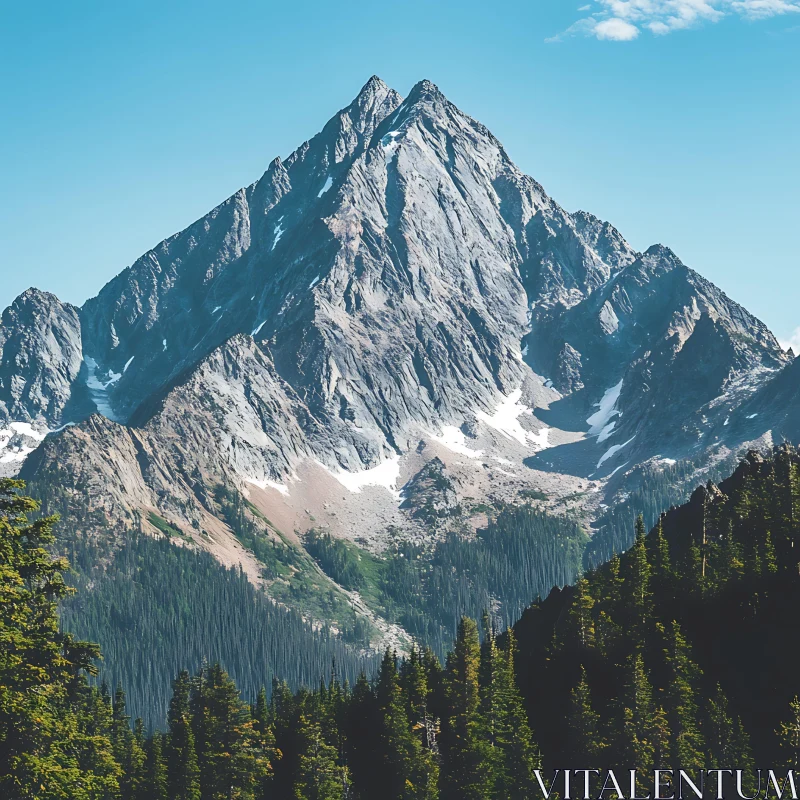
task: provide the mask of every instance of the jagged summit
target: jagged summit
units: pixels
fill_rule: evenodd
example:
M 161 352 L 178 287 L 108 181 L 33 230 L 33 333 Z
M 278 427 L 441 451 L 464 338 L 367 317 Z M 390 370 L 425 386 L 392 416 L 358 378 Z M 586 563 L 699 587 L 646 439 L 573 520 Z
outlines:
M 655 456 L 677 459 L 739 444 L 742 437 L 776 435 L 789 417 L 775 410 L 793 396 L 789 360 L 766 327 L 660 244 L 637 253 L 614 226 L 586 212 L 567 213 L 534 179 L 522 173 L 488 129 L 454 106 L 431 81 L 419 81 L 404 98 L 375 76 L 318 133 L 189 227 L 153 247 L 78 310 L 51 301 L 42 323 L 13 308 L 3 317 L 0 410 L 7 420 L 32 420 L 47 428 L 79 422 L 68 438 L 77 448 L 96 435 L 79 424 L 95 409 L 126 424 L 133 442 L 144 441 L 157 470 L 140 477 L 154 503 L 171 489 L 221 480 L 281 487 L 278 499 L 300 495 L 303 469 L 356 486 L 380 484 L 395 514 L 395 490 L 434 456 L 442 459 L 475 497 L 540 480 L 545 473 L 601 478 Z M 763 402 L 775 427 L 734 426 L 744 402 L 780 377 L 781 384 Z M 201 477 L 191 477 L 192 453 L 202 453 Z M 488 471 L 507 460 L 506 473 Z M 59 436 L 49 445 L 55 463 Z

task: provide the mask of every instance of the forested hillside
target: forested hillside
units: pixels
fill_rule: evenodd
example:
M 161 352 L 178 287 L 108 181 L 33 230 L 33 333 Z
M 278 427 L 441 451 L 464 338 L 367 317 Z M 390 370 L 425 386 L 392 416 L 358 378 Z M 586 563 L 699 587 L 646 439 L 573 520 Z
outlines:
M 689 503 L 666 514 L 648 535 L 640 518 L 633 547 L 563 591 L 555 589 L 548 598 L 527 610 L 515 627 L 520 646 L 519 676 L 546 765 L 576 764 L 644 767 L 652 764 L 688 768 L 728 765 L 798 765 L 799 706 L 790 704 L 800 690 L 800 679 L 796 667 L 800 634 L 800 459 L 794 449 L 784 445 L 768 460 L 752 452 L 729 480 L 696 489 Z
M 56 551 L 68 558 L 72 568 L 66 580 L 80 592 L 64 602 L 61 613 L 65 628 L 100 644 L 104 654 L 101 679 L 125 685 L 130 712 L 143 718 L 148 730 L 164 722 L 172 678 L 183 667 L 195 672 L 204 660 L 222 663 L 247 697 L 278 675 L 294 690 L 304 685 L 315 685 L 336 657 L 342 677 L 353 681 L 361 669 L 371 672 L 380 658 L 374 647 L 376 630 L 344 592 L 358 592 L 363 603 L 376 615 L 400 627 L 443 660 L 454 639 L 462 615 L 477 619 L 483 610 L 491 607 L 501 628 L 513 624 L 532 599 L 547 595 L 552 586 L 570 584 L 579 573 L 586 536 L 574 520 L 541 512 L 530 504 L 492 509 L 485 530 L 455 530 L 432 544 L 416 545 L 400 539 L 379 556 L 323 531 L 312 530 L 300 545 L 282 534 L 234 489 L 219 485 L 214 493 L 220 516 L 260 565 L 265 589 L 256 589 L 240 571 L 223 568 L 208 552 L 199 550 L 168 521 L 152 513 L 149 522 L 164 535 L 159 539 L 141 532 L 109 527 L 102 537 L 82 532 L 91 527 L 90 513 L 55 482 L 31 482 L 29 492 L 41 500 L 43 513 L 63 516 L 56 530 Z
M 615 554 L 627 550 L 633 542 L 635 534 L 635 520 L 641 514 L 648 530 L 655 525 L 661 514 L 672 507 L 687 502 L 699 482 L 698 475 L 702 475 L 704 481 L 718 482 L 728 476 L 735 468 L 738 460 L 734 457 L 710 463 L 706 457 L 701 456 L 674 463 L 659 461 L 638 467 L 625 476 L 617 493 L 617 502 L 602 513 L 593 525 L 594 532 L 585 549 L 584 560 L 585 567 L 589 569 L 599 566 L 607 561 Z
M 586 536 L 575 521 L 541 512 L 529 505 L 505 507 L 474 535 L 453 532 L 430 546 L 418 546 L 402 540 L 378 559 L 351 544 L 314 531 L 306 538 L 306 547 L 325 572 L 342 585 L 360 592 L 368 604 L 387 618 L 402 625 L 410 634 L 444 658 L 456 634 L 460 619 L 465 616 L 478 619 L 484 609 L 491 608 L 503 629 L 514 623 L 533 598 L 546 595 L 552 587 L 570 584 L 579 573 Z
M 19 495 L 20 482 L 0 481 L 0 689 L 0 795 L 13 800 L 214 800 L 284 798 L 298 800 L 330 800 L 386 798 L 529 798 L 539 760 L 515 680 L 513 635 L 500 646 L 487 616 L 484 620 L 482 644 L 474 621 L 461 620 L 456 644 L 443 669 L 432 651 L 415 651 L 401 660 L 387 650 L 372 681 L 362 672 L 352 687 L 332 661 L 329 681 L 292 693 L 285 681 L 274 680 L 270 700 L 262 688 L 247 705 L 229 674 L 218 664 L 205 665 L 193 675 L 183 669 L 174 679 L 165 732 L 147 736 L 141 719 L 131 725 L 124 688 L 90 687 L 86 678 L 97 673 L 92 663 L 99 650 L 60 631 L 55 606 L 71 592 L 61 578 L 67 562 L 52 557 L 46 548 L 53 543 L 52 518 L 40 518 L 30 525 L 25 515 L 36 510 L 35 502 Z
M 205 659 L 221 661 L 247 697 L 254 697 L 261 685 L 267 685 L 277 676 L 295 686 L 314 685 L 336 659 L 343 676 L 353 681 L 362 669 L 370 670 L 379 663 L 373 656 L 364 656 L 326 628 L 316 630 L 296 612 L 275 604 L 236 569 L 225 569 L 208 554 L 174 546 L 169 541 L 138 534 L 127 540 L 104 571 L 83 571 L 67 576 L 81 591 L 63 604 L 61 615 L 64 629 L 101 644 L 104 655 L 101 678 L 113 686 L 121 681 L 128 695 L 128 705 L 151 728 L 164 724 L 171 690 L 171 680 L 183 668 L 198 669 Z M 79 537 L 70 542 L 75 564 L 91 558 L 92 544 Z
M 59 631 L 55 606 L 70 593 L 60 576 L 67 565 L 49 555 L 53 519 L 25 520 L 36 504 L 19 495 L 21 484 L 5 480 L 0 488 L 0 568 L 3 594 L 0 617 L 0 788 L 4 797 L 44 800 L 231 800 L 333 800 L 358 799 L 520 800 L 538 795 L 534 769 L 559 767 L 709 769 L 732 765 L 746 771 L 754 764 L 800 769 L 800 682 L 796 668 L 800 630 L 800 455 L 786 445 L 766 459 L 752 452 L 728 481 L 698 488 L 688 503 L 663 515 L 649 535 L 640 517 L 631 549 L 528 608 L 516 625 L 499 635 L 489 614 L 480 626 L 466 617 L 459 622 L 455 643 L 443 666 L 431 649 L 414 650 L 403 658 L 387 650 L 378 669 L 348 682 L 334 660 L 326 669 L 327 678 L 295 691 L 278 678 L 267 691 L 241 693 L 227 671 L 217 662 L 175 674 L 164 732 L 149 736 L 141 720 L 131 725 L 124 688 L 90 687 L 96 648 Z M 321 537 L 310 546 L 317 558 L 357 583 L 359 578 Z M 745 773 L 744 791 L 756 794 L 755 776 Z

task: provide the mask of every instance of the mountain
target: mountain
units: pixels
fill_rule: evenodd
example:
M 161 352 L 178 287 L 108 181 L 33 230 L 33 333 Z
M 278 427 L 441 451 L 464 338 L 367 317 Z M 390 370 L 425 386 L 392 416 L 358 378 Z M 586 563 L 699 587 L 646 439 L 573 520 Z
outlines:
M 488 129 L 459 110 L 429 81 L 419 82 L 404 99 L 374 76 L 353 101 L 284 161 L 273 159 L 263 176 L 186 229 L 155 246 L 78 309 L 31 289 L 5 311 L 0 339 L 0 461 L 21 473 L 34 486 L 52 489 L 67 527 L 122 542 L 129 530 L 165 533 L 243 569 L 257 585 L 273 586 L 244 523 L 274 545 L 296 549 L 303 576 L 323 580 L 304 559 L 303 536 L 312 528 L 326 530 L 378 555 L 397 539 L 427 543 L 451 532 L 470 534 L 487 523 L 487 511 L 527 495 L 551 511 L 569 507 L 592 520 L 614 497 L 626 472 L 638 465 L 721 459 L 752 443 L 766 445 L 796 434 L 798 369 L 765 326 L 661 244 L 637 253 L 612 226 L 584 212 L 568 213 L 516 167 Z M 443 481 L 444 497 L 412 501 Z M 225 514 L 230 495 L 243 511 Z M 352 592 L 346 601 L 370 616 Z
M 691 771 L 730 762 L 745 770 L 753 761 L 787 768 L 797 763 L 788 738 L 799 686 L 792 659 L 798 630 L 796 606 L 800 596 L 800 576 L 796 543 L 800 513 L 800 456 L 795 448 L 783 444 L 765 456 L 751 450 L 725 481 L 697 486 L 688 502 L 665 511 L 649 535 L 642 523 L 632 548 L 585 575 L 573 586 L 558 589 L 526 610 L 514 628 L 519 646 L 518 674 L 547 768 L 566 763 L 650 767 L 656 761 Z M 766 661 L 760 656 L 767 648 L 780 655 Z M 640 711 L 626 721 L 626 708 Z M 629 741 L 632 734 L 640 741 L 638 747 Z

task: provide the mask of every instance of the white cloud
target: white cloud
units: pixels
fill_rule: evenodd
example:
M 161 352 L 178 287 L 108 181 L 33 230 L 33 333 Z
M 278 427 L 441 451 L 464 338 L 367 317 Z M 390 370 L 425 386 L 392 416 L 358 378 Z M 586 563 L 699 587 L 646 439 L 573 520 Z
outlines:
M 634 25 L 622 19 L 615 17 L 597 22 L 594 28 L 594 32 L 597 38 L 602 40 L 625 41 L 633 40 L 639 36 L 640 30 Z
M 780 345 L 785 350 L 792 349 L 795 355 L 800 355 L 800 327 L 797 327 L 787 340 L 780 340 Z
M 637 38 L 641 31 L 645 29 L 656 35 L 662 35 L 708 23 L 715 23 L 732 14 L 751 21 L 792 13 L 800 13 L 800 0 L 594 0 L 593 4 L 578 10 L 592 13 L 579 20 L 562 33 L 546 41 L 553 42 L 572 36 L 592 36 L 598 39 L 614 41 L 630 41 Z

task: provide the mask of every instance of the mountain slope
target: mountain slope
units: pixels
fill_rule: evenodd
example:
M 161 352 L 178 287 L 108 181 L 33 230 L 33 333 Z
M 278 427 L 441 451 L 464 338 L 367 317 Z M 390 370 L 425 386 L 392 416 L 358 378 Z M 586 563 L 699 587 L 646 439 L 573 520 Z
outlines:
M 264 536 L 283 534 L 297 547 L 308 529 L 319 526 L 379 553 L 398 537 L 427 542 L 450 531 L 471 532 L 486 522 L 481 507 L 536 496 L 551 510 L 571 506 L 594 518 L 619 484 L 605 479 L 648 460 L 714 459 L 755 440 L 765 444 L 792 427 L 798 373 L 767 328 L 660 244 L 638 254 L 611 225 L 584 212 L 568 213 L 516 167 L 492 133 L 458 109 L 429 81 L 418 82 L 405 99 L 373 77 L 353 101 L 284 161 L 275 159 L 260 179 L 140 258 L 77 311 L 30 291 L 5 313 L 0 378 L 7 426 L 2 434 L 16 467 L 49 428 L 76 423 L 48 437 L 23 468 L 23 477 L 59 489 L 92 510 L 86 527 L 102 537 L 104 525 L 157 532 L 161 520 L 227 564 L 242 563 L 255 583 L 262 579 L 258 559 L 239 542 L 214 493 L 221 487 L 242 497 L 272 524 Z M 463 512 L 427 523 L 400 496 L 432 459 L 440 459 L 455 493 L 447 503 Z M 757 413 L 758 426 L 724 423 Z M 36 437 L 20 442 L 19 425 L 29 424 Z

